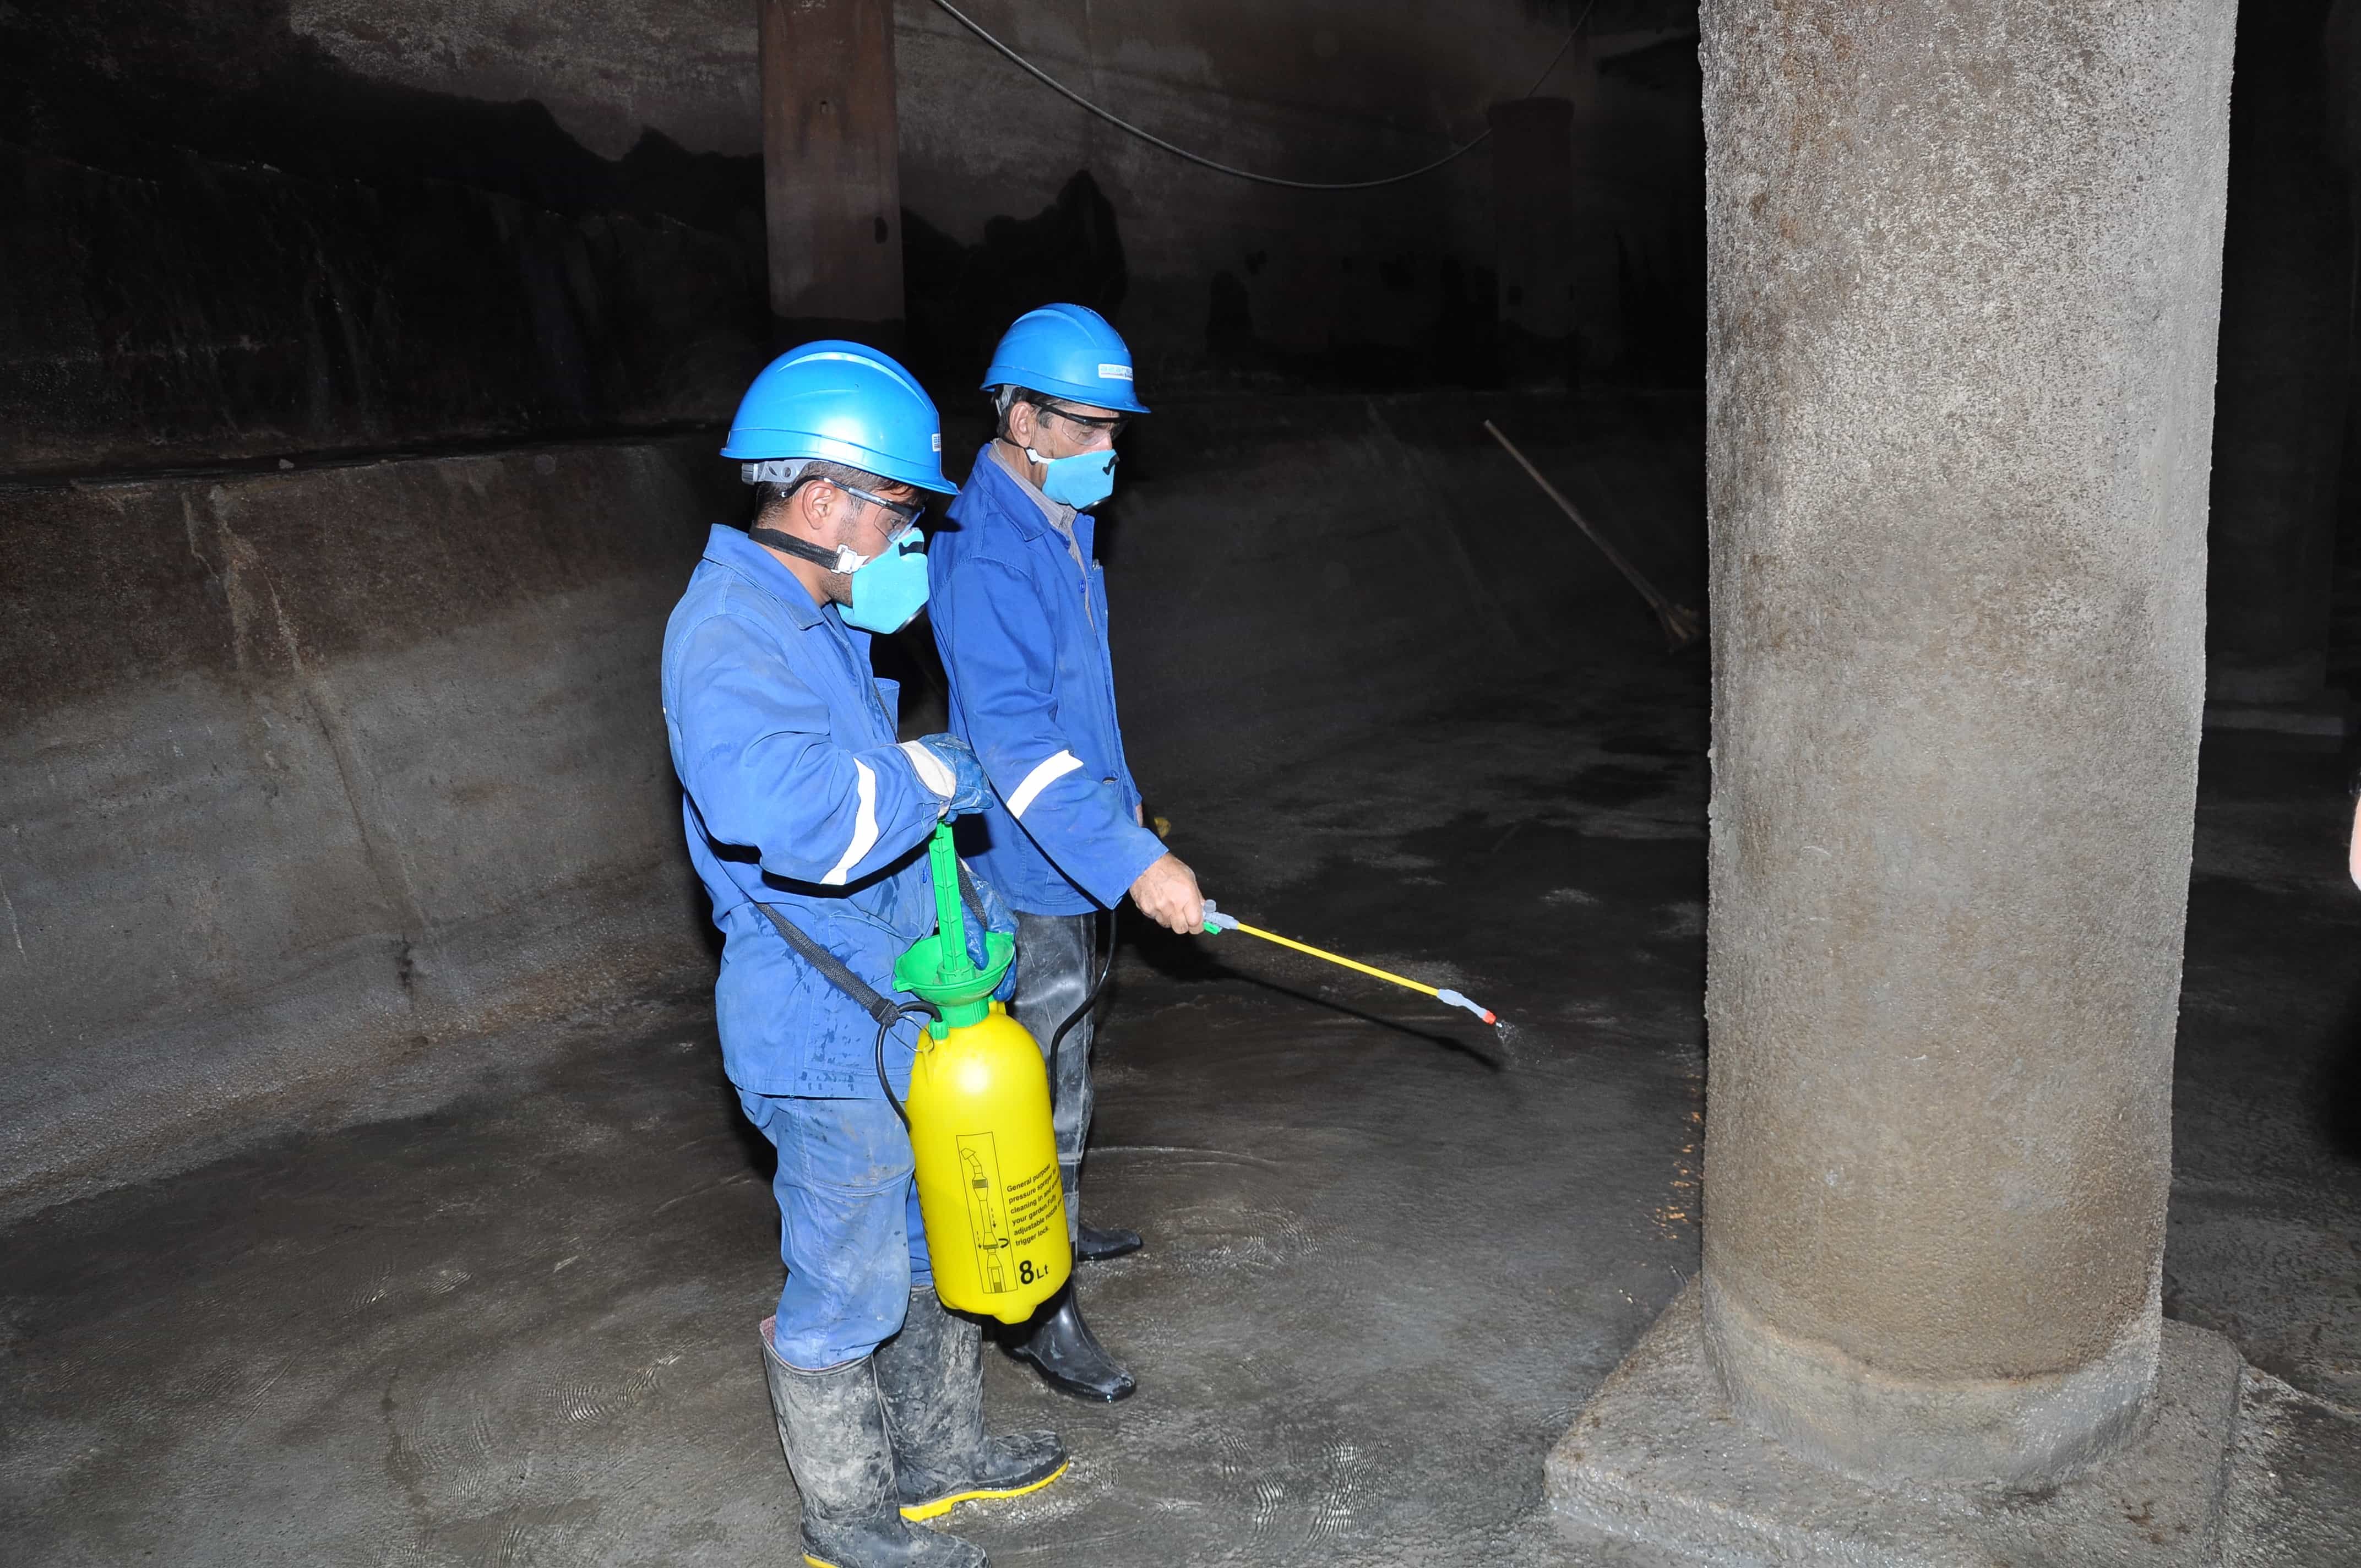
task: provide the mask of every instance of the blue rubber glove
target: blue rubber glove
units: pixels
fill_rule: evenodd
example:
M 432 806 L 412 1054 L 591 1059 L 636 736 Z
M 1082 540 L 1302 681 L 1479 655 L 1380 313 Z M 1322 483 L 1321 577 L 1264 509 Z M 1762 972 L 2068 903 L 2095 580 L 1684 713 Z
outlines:
M 1016 927 L 1015 916 L 1002 896 L 987 881 L 963 866 L 968 880 L 972 881 L 984 910 L 984 919 L 980 925 L 973 908 L 961 898 L 962 922 L 972 960 L 981 969 L 986 963 L 984 929 L 1013 934 Z M 1017 967 L 1012 963 L 994 994 L 994 999 L 1005 1002 L 1014 995 Z
M 940 799 L 942 817 L 952 817 L 982 810 L 992 799 L 990 786 L 976 757 L 966 742 L 945 732 L 902 743 L 900 748 L 909 757 L 919 781 Z

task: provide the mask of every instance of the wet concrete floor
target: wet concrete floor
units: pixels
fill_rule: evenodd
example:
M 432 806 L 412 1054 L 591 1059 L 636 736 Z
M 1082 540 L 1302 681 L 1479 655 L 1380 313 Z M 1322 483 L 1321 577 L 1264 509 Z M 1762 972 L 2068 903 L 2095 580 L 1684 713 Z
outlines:
M 1223 905 L 1266 925 L 1461 988 L 1511 1021 L 1504 1031 L 1238 937 L 1127 943 L 1104 1033 L 1088 1212 L 1148 1232 L 1148 1252 L 1085 1273 L 1091 1315 L 1144 1386 L 1122 1406 L 1085 1408 L 991 1357 L 989 1407 L 1001 1425 L 1059 1425 L 1079 1456 L 1073 1474 L 1036 1498 L 963 1509 L 957 1524 L 1004 1564 L 1636 1563 L 1624 1549 L 1566 1546 L 1537 1515 L 1543 1453 L 1697 1264 L 1706 708 L 1702 666 L 1631 654 L 1569 688 L 1522 693 L 1324 755 L 1222 799 L 1155 803 Z M 702 988 L 689 976 L 674 995 L 449 1052 L 396 1113 L 359 1106 L 189 1170 L 40 1212 L 0 1231 L 0 1559 L 40 1564 L 676 1564 L 794 1562 L 795 1498 L 774 1442 L 752 1335 L 778 1281 L 764 1155 L 721 1081 Z M 2192 913 L 2167 1303 L 2307 1392 L 2361 1404 L 2361 895 L 2344 883 L 2337 759 L 2235 741 L 2210 748 Z

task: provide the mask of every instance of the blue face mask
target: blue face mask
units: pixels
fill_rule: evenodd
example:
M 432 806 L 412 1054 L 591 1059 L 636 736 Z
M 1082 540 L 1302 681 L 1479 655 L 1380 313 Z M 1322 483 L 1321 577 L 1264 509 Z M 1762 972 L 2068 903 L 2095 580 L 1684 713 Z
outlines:
M 841 609 L 842 618 L 849 625 L 875 633 L 891 634 L 908 625 L 928 600 L 928 579 L 925 536 L 913 526 L 885 550 L 851 572 L 852 601 Z
M 1112 448 L 1055 459 L 1045 458 L 1029 447 L 1025 450 L 1028 460 L 1046 466 L 1046 474 L 1038 488 L 1050 499 L 1082 510 L 1111 496 L 1117 455 Z

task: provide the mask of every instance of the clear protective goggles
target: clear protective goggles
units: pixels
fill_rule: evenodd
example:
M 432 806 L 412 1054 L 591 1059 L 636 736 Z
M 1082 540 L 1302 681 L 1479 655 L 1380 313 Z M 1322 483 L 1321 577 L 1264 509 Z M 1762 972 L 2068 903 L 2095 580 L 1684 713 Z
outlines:
M 1102 416 L 1083 415 L 1051 401 L 1026 399 L 1040 413 L 1053 415 L 1086 432 L 1104 432 L 1111 442 L 1120 436 L 1130 422 L 1130 416 L 1118 414 Z
M 803 482 L 828 484 L 842 492 L 883 510 L 896 520 L 884 531 L 889 546 L 901 539 L 919 521 L 927 509 L 927 501 L 922 498 L 896 501 L 833 479 L 816 478 Z
M 802 474 L 805 461 L 772 459 L 741 463 L 741 477 L 746 484 L 771 483 L 785 485 L 789 497 L 807 484 L 821 483 L 884 510 L 895 520 L 884 531 L 889 545 L 902 538 L 923 516 L 928 504 L 923 494 L 909 500 L 896 501 L 825 476 Z

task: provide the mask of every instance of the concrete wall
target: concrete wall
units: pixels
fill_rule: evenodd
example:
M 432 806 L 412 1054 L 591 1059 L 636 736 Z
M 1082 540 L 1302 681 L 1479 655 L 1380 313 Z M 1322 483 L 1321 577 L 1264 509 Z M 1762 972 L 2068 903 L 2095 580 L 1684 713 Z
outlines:
M 1491 417 L 1670 593 L 1703 603 L 1703 483 L 1696 400 L 1686 398 L 1606 401 L 1444 394 L 1199 400 L 1169 404 L 1126 436 L 1126 476 L 1105 548 L 1127 750 L 1150 795 L 1168 801 L 1281 765 L 1323 745 L 1445 702 L 1487 702 L 1506 685 L 1601 656 L 1647 656 L 1661 644 L 1646 608 L 1481 429 Z
M 704 905 L 688 879 L 653 681 L 662 625 L 712 521 L 739 517 L 744 496 L 709 433 L 676 439 L 0 489 L 13 566 L 0 586 L 0 1204 L 170 1163 L 199 1132 L 331 1093 L 487 1025 L 558 1014 L 710 971 Z M 1107 543 L 1118 659 L 1136 764 L 1159 802 L 1185 819 L 1191 792 L 1271 766 L 1336 734 L 1485 693 L 1504 669 L 1551 668 L 1587 625 L 1645 642 L 1650 622 L 1479 432 L 1486 412 L 1510 427 L 1648 564 L 1675 582 L 1696 570 L 1696 411 L 1680 401 L 1630 410 L 1442 398 L 1179 402 L 1143 425 Z M 1634 534 L 1636 517 L 1687 522 Z
M 963 243 L 986 240 L 994 215 L 1038 210 L 1073 170 L 1088 170 L 1120 217 L 1128 276 L 1122 321 L 1151 351 L 1145 375 L 1169 382 L 1275 370 L 1415 378 L 1467 371 L 1466 317 L 1490 318 L 1490 158 L 1480 149 L 1432 177 L 1375 191 L 1323 194 L 1247 184 L 1182 164 L 1047 93 L 922 0 L 901 0 L 905 203 Z M 1352 181 L 1414 168 L 1484 131 L 1487 104 L 1527 93 L 1562 44 L 1579 5 L 1473 0 L 1445 7 L 1307 0 L 1283 6 L 1237 0 L 1111 8 L 1074 0 L 1039 6 L 985 0 L 970 13 L 1061 80 L 1178 144 L 1247 169 L 1300 180 Z M 1653 277 L 1680 261 L 1665 253 L 1675 214 L 1694 214 L 1702 194 L 1695 78 L 1601 74 L 1597 60 L 1693 35 L 1695 5 L 1601 0 L 1588 31 L 1543 88 L 1579 103 L 1582 170 L 1594 370 L 1611 368 L 1622 347 L 1611 289 L 1619 234 L 1634 267 Z M 1702 356 L 1675 378 L 1696 386 Z
M 1432 179 L 1373 192 L 1320 195 L 1246 184 L 1178 162 L 1054 96 L 926 0 L 896 5 L 905 202 L 924 222 L 960 246 L 983 245 L 992 224 L 1047 210 L 1073 171 L 1087 169 L 1121 218 L 1134 328 L 1158 345 L 1156 375 L 1199 372 L 1215 277 L 1232 280 L 1264 345 L 1290 356 L 1323 356 L 1343 346 L 1423 358 L 1451 291 L 1444 263 L 1457 263 L 1468 290 L 1489 259 L 1489 160 L 1480 154 Z M 1062 82 L 1171 141 L 1235 165 L 1290 179 L 1353 181 L 1414 168 L 1482 132 L 1487 104 L 1531 90 L 1585 5 L 1576 0 L 1470 0 L 1447 7 L 1326 0 L 1192 0 L 1167 5 L 974 0 L 960 8 Z M 600 157 L 620 158 L 649 129 L 694 150 L 741 155 L 757 149 L 752 9 L 731 0 L 550 9 L 518 0 L 453 9 L 446 0 L 291 0 L 291 27 L 370 78 L 489 100 L 533 99 Z M 1667 269 L 1667 218 L 1698 196 L 1694 70 L 1599 71 L 1599 62 L 1694 35 L 1695 0 L 1604 0 L 1543 91 L 1576 99 L 1581 113 L 1597 363 L 1611 364 L 1621 335 L 1613 296 L 1619 230 L 1634 267 Z
M 533 103 L 480 100 L 373 80 L 340 67 L 291 25 L 284 4 L 229 7 L 131 0 L 34 0 L 0 17 L 0 472 L 104 470 L 242 456 L 647 427 L 719 418 L 766 349 L 757 160 L 701 155 L 651 137 L 617 161 L 588 152 Z
M 676 802 L 652 694 L 660 625 L 718 497 L 705 443 L 600 447 L 1 491 L 14 567 L 0 583 L 0 663 L 10 670 L 0 721 L 0 1186 L 163 1157 L 189 1127 L 265 1096 L 296 1094 L 498 1019 L 575 1005 L 698 955 L 678 866 Z
M 243 455 L 647 429 L 720 419 L 768 350 L 753 7 L 729 0 L 533 5 L 519 0 L 276 0 L 226 8 L 187 0 L 22 0 L 0 12 L 0 197 L 17 217 L 0 230 L 0 472 L 84 472 Z M 907 269 L 914 360 L 949 393 L 965 392 L 1006 320 L 1049 297 L 1081 298 L 1110 310 L 1140 347 L 1145 388 L 1315 381 L 1359 386 L 1493 379 L 1488 160 L 1480 149 L 1437 176 L 1373 192 L 1312 195 L 1250 185 L 1193 169 L 1107 127 L 1020 73 L 924 0 L 897 6 Z M 1487 103 L 1525 92 L 1563 41 L 1574 10 L 1562 0 L 1474 0 L 1455 7 L 1206 0 L 1164 5 L 975 0 L 974 14 L 1053 72 L 1185 145 L 1280 175 L 1347 179 L 1406 169 L 1482 130 Z M 1702 358 L 1693 3 L 1605 0 L 1547 88 L 1576 100 L 1585 374 L 1695 386 Z

